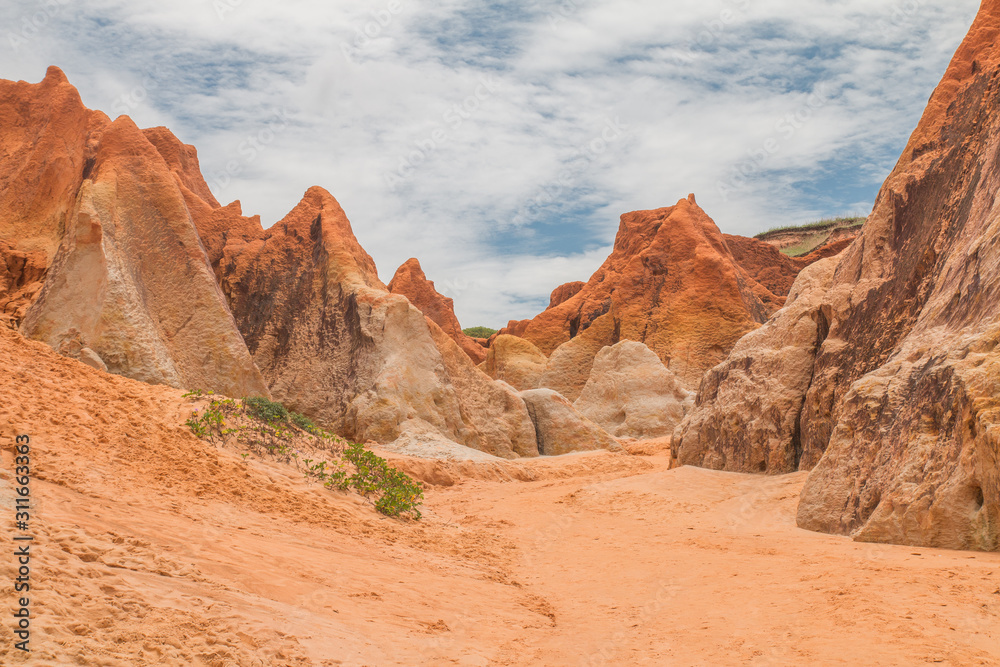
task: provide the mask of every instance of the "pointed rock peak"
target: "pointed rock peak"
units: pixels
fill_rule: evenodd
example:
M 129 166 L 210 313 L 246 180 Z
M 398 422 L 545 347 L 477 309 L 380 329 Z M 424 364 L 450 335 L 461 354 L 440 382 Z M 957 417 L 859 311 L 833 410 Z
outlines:
M 316 247 L 316 244 L 321 245 L 338 280 L 357 280 L 369 286 L 385 289 L 378 276 L 374 261 L 362 247 L 355 236 L 349 219 L 337 200 L 325 188 L 314 186 L 307 190 L 299 204 L 271 229 L 271 237 L 283 235 L 302 239 Z
M 579 293 L 587 284 L 581 281 L 575 281 L 561 285 L 553 290 L 550 295 L 550 300 L 549 309 L 557 307 Z
M 687 198 L 687 201 L 691 204 L 697 206 L 697 204 L 694 193 L 690 193 Z
M 324 208 L 334 207 L 340 209 L 340 204 L 332 194 L 324 188 L 320 186 L 312 186 L 306 192 L 303 197 L 303 202 L 307 202 L 314 206 Z
M 53 65 L 48 67 L 44 78 L 41 84 L 50 85 L 69 84 L 69 80 L 63 71 L 58 67 Z
M 393 281 L 400 277 L 409 276 L 413 279 L 425 281 L 426 277 L 419 262 L 416 258 L 410 258 L 399 267 L 396 272 Z
M 157 150 L 166 162 L 172 171 L 178 174 L 180 179 L 188 189 L 199 197 L 212 208 L 219 208 L 220 204 L 211 192 L 201 172 L 196 148 L 181 141 L 166 127 L 160 126 L 141 130 L 147 139 Z
M 156 148 L 146 137 L 142 131 L 128 115 L 121 115 L 112 122 L 100 135 L 97 156 L 98 167 L 105 160 L 113 156 L 124 159 L 139 158 L 163 166 L 167 165 Z
M 324 213 L 336 215 L 346 216 L 336 199 L 326 190 L 317 186 L 308 189 L 299 202 L 279 223 L 283 228 L 299 230 L 304 227 L 307 231 L 316 219 Z
M 323 238 L 330 240 L 349 238 L 353 244 L 357 244 L 351 225 L 343 209 L 335 198 L 325 188 L 314 186 L 308 189 L 293 210 L 278 223 L 281 228 L 294 233 L 307 236 L 313 233 L 313 225 L 319 221 Z
M 410 258 L 398 268 L 388 286 L 390 292 L 404 296 L 430 320 L 439 326 L 445 334 L 452 338 L 465 353 L 477 364 L 485 360 L 486 352 L 484 348 L 463 333 L 461 326 L 454 312 L 453 299 L 444 296 L 437 291 L 433 281 L 428 280 L 416 258 Z
M 442 308 L 451 312 L 452 300 L 437 293 L 433 281 L 428 280 L 417 258 L 410 258 L 398 268 L 388 286 L 390 292 L 402 294 L 421 310 L 431 310 L 436 311 Z M 449 327 L 442 323 L 443 319 L 435 316 L 428 312 L 424 312 L 450 333 Z M 456 318 L 454 329 L 459 330 Z M 454 319 L 453 313 L 447 319 Z M 434 304 L 434 308 L 429 308 L 430 304 Z

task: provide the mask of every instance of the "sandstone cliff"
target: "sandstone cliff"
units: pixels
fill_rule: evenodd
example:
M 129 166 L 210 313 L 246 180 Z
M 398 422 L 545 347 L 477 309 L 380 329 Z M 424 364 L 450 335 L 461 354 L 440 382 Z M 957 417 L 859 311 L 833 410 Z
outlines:
M 529 341 L 507 334 L 495 336 L 490 346 L 484 363 L 480 365 L 481 370 L 494 379 L 504 381 L 520 391 L 535 389 L 539 387 L 539 380 L 549 360 Z
M 427 317 L 449 335 L 470 358 L 476 364 L 482 363 L 486 358 L 486 350 L 474 340 L 463 333 L 461 326 L 455 314 L 453 300 L 438 293 L 433 282 L 427 279 L 417 259 L 411 258 L 398 268 L 388 287 L 390 292 L 404 296 Z
M 62 353 L 111 372 L 149 382 L 187 388 L 209 389 L 232 395 L 267 394 L 267 387 L 249 354 L 212 273 L 178 183 L 160 152 L 126 115 L 112 122 L 106 116 L 86 109 L 60 70 L 51 67 L 41 84 L 0 82 L 0 143 L 4 148 L 0 169 L 4 182 L 0 192 L 0 247 L 5 248 L 8 319 L 27 336 L 43 341 Z
M 742 340 L 731 359 L 711 372 L 699 392 L 698 407 L 674 434 L 679 459 L 727 469 L 783 470 L 815 467 L 802 493 L 797 520 L 807 529 L 854 535 L 855 539 L 990 550 L 1000 549 L 1000 443 L 997 436 L 1000 419 L 1000 318 L 993 306 L 1000 291 L 1000 210 L 996 201 L 1000 185 L 1000 85 L 1000 1 L 987 0 L 934 95 L 893 172 L 886 181 L 860 237 L 838 259 L 828 280 L 821 269 L 799 278 L 797 298 L 766 329 Z M 741 415 L 747 429 L 741 436 L 727 415 Z M 790 345 L 791 355 L 773 354 Z
M 529 321 L 514 323 L 501 333 L 513 333 L 532 342 L 548 355 L 561 345 L 579 337 L 603 317 L 610 320 L 589 358 L 604 346 L 626 339 L 645 343 L 684 384 L 695 388 L 703 372 L 725 358 L 735 341 L 764 322 L 783 301 L 751 277 L 736 263 L 720 230 L 691 197 L 679 201 L 675 206 L 649 211 L 637 211 L 623 215 L 612 254 L 584 286 L 573 295 Z M 589 366 L 579 378 L 565 384 L 581 389 L 589 375 Z M 553 303 L 557 303 L 564 294 L 553 294 Z
M 402 296 L 390 293 L 378 278 L 374 262 L 356 240 L 347 217 L 335 199 L 323 189 L 314 186 L 284 219 L 253 239 L 236 232 L 224 246 L 217 264 L 223 287 L 248 346 L 277 400 L 296 410 L 320 419 L 350 439 L 388 443 L 409 432 L 424 438 L 429 431 L 463 445 L 503 457 L 538 455 L 533 427 L 523 402 L 512 389 L 494 381 L 474 367 L 465 352 L 439 327 Z M 218 235 L 228 231 L 222 226 L 206 232 L 209 247 L 218 247 Z M 232 217 L 232 222 L 245 232 L 245 221 Z

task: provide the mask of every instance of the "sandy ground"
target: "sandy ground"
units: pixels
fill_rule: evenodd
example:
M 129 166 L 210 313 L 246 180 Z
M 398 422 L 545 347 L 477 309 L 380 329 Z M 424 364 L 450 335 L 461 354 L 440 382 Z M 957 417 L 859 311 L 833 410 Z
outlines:
M 662 450 L 639 455 L 602 452 L 529 462 L 401 463 L 425 478 L 449 485 L 428 488 L 424 519 L 417 524 L 382 518 L 361 500 L 307 483 L 291 465 L 249 460 L 194 439 L 182 425 L 189 406 L 179 393 L 104 375 L 4 334 L 0 338 L 0 364 L 11 370 L 0 384 L 0 511 L 11 512 L 12 435 L 26 432 L 33 436 L 32 654 L 15 651 L 9 612 L 0 628 L 0 665 L 194 665 L 225 666 L 320 665 L 1000 665 L 1000 555 L 865 544 L 796 529 L 793 514 L 804 476 L 750 477 L 686 468 L 671 470 Z M 8 529 L 0 566 L 5 608 L 13 607 L 14 546 Z

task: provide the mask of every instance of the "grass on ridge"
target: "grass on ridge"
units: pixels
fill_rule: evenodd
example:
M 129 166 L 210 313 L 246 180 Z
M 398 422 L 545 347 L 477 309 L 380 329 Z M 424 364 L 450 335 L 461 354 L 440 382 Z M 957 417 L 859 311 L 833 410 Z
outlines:
M 805 232 L 816 231 L 820 231 L 830 227 L 839 229 L 842 228 L 851 228 L 862 226 L 868 218 L 865 217 L 850 216 L 852 217 L 841 217 L 824 219 L 802 225 L 790 225 L 774 227 L 758 234 L 753 238 L 761 239 L 778 232 L 795 231 Z
M 469 337 L 478 338 L 488 338 L 497 332 L 497 330 L 481 326 L 480 326 L 463 329 L 463 333 Z

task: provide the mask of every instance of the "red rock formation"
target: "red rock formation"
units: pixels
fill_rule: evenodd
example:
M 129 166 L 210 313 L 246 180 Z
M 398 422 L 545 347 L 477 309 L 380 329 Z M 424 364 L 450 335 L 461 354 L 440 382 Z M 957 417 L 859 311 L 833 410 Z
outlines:
M 390 292 L 404 296 L 426 316 L 447 333 L 472 360 L 476 364 L 482 363 L 486 357 L 486 350 L 463 332 L 455 313 L 453 300 L 438 293 L 433 282 L 427 279 L 417 259 L 411 258 L 398 268 L 388 287 Z
M 550 301 L 548 309 L 555 308 L 574 296 L 582 290 L 586 283 L 581 281 L 576 281 L 561 285 L 553 290 L 550 296 Z
M 851 230 L 838 230 L 837 238 L 823 244 L 807 255 L 800 257 L 787 257 L 774 245 L 757 239 L 733 235 L 724 235 L 727 245 L 737 263 L 753 278 L 778 297 L 786 297 L 799 273 L 806 267 L 822 259 L 838 255 L 849 246 L 860 232 L 855 228 Z
M 202 175 L 196 149 L 194 146 L 184 144 L 165 127 L 146 128 L 142 131 L 147 140 L 155 147 L 170 169 L 178 178 L 183 186 L 193 193 L 212 208 L 217 208 L 221 206 L 210 190 Z
M 335 199 L 320 187 L 311 188 L 296 208 L 273 227 L 248 240 L 237 234 L 224 245 L 218 265 L 223 287 L 248 346 L 269 383 L 273 395 L 289 407 L 319 419 L 349 438 L 387 443 L 404 436 L 423 441 L 436 436 L 502 457 L 538 456 L 534 430 L 523 401 L 512 391 L 478 371 L 457 344 L 439 327 L 400 295 L 390 293 L 378 278 L 374 262 L 357 241 L 345 213 Z M 209 248 L 218 247 L 217 230 L 207 234 Z M 232 219 L 235 225 L 244 226 L 245 220 Z
M 267 387 L 252 361 L 210 269 L 180 188 L 161 154 L 126 115 L 112 123 L 104 114 L 87 110 L 60 70 L 51 67 L 42 83 L 0 82 L 0 241 L 7 266 L 6 309 L 21 332 L 96 367 L 133 378 L 180 387 L 209 389 L 232 395 L 267 394 Z
M 103 113 L 88 110 L 61 70 L 51 66 L 40 84 L 0 80 L 0 237 L 6 273 L 3 292 L 4 318 L 10 326 L 19 326 L 27 310 L 41 288 L 46 271 L 59 246 L 66 221 L 72 210 L 88 161 L 93 161 L 94 141 L 89 138 L 110 122 Z
M 860 237 L 839 257 L 829 278 L 802 285 L 798 317 L 787 311 L 753 341 L 738 345 L 738 356 L 717 369 L 698 397 L 698 407 L 675 432 L 675 452 L 682 459 L 736 471 L 760 461 L 764 471 L 814 468 L 802 493 L 797 522 L 803 528 L 852 535 L 858 540 L 991 550 L 1000 549 L 1000 351 L 1000 319 L 994 306 L 1000 294 L 1000 199 L 1000 87 L 1000 0 L 987 0 L 931 99 L 898 164 L 885 183 Z M 797 340 L 796 371 L 789 373 L 788 353 L 767 363 L 767 351 L 780 349 L 782 340 Z M 732 438 L 740 420 L 754 422 L 751 437 Z M 812 321 L 813 340 L 805 328 L 799 336 L 794 330 Z
M 517 333 L 537 346 L 546 354 L 583 333 L 613 308 L 616 313 L 608 339 L 595 344 L 601 347 L 626 339 L 642 342 L 652 349 L 686 386 L 696 386 L 703 372 L 723 359 L 738 338 L 763 323 L 782 301 L 752 278 L 736 263 L 719 229 L 690 196 L 671 207 L 649 211 L 637 211 L 623 215 L 612 254 L 578 293 L 556 306 L 545 311 L 524 326 L 509 327 L 501 333 Z M 589 371 L 572 383 L 585 384 Z
M 724 236 L 726 243 L 736 262 L 755 280 L 776 296 L 787 297 L 796 276 L 807 263 L 786 256 L 775 247 L 767 243 L 751 238 L 726 234 Z
M 580 396 L 573 404 L 576 409 L 615 437 L 650 439 L 668 436 L 682 419 L 686 410 L 693 402 L 693 395 L 680 387 L 672 373 L 664 367 L 657 356 L 643 344 L 633 341 L 624 341 L 605 348 L 596 355 L 590 376 Z
M 9 328 L 17 328 L 29 307 L 42 287 L 49 260 L 44 250 L 26 251 L 15 250 L 15 239 L 6 241 L 0 241 L 0 324 Z

